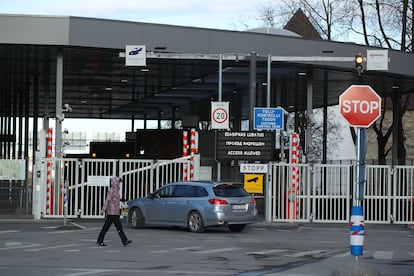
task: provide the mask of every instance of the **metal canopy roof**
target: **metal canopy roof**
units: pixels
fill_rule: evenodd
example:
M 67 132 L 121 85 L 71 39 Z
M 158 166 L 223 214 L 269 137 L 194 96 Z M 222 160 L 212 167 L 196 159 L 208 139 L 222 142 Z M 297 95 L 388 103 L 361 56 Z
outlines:
M 187 116 L 198 116 L 200 120 L 210 120 L 210 102 L 218 97 L 218 74 L 219 68 L 218 53 L 245 53 L 240 55 L 231 54 L 223 62 L 223 100 L 232 102 L 232 117 L 248 119 L 248 103 L 250 64 L 249 54 L 253 51 L 260 53 L 257 61 L 256 106 L 266 106 L 267 56 L 333 56 L 350 57 L 358 52 L 363 52 L 368 48 L 360 45 L 309 40 L 293 37 L 286 37 L 274 35 L 178 27 L 162 25 L 67 17 L 60 18 L 0 15 L 0 34 L 1 88 L 2 98 L 9 91 L 24 91 L 30 95 L 30 116 L 46 114 L 55 117 L 56 57 L 59 51 L 63 54 L 63 103 L 71 104 L 72 112 L 65 115 L 72 118 L 181 119 Z M 311 77 L 313 85 L 313 107 L 337 104 L 339 95 L 351 84 L 357 81 L 353 62 L 309 61 L 292 60 L 271 62 L 271 106 L 281 106 L 288 110 L 306 109 L 306 81 Z M 365 72 L 361 81 L 370 85 L 383 97 L 397 93 L 409 93 L 414 91 L 414 60 L 413 55 L 390 51 L 390 70 L 386 72 Z M 146 45 L 149 50 L 146 68 L 128 68 L 120 55 L 126 44 Z M 32 33 L 39 25 L 45 31 L 35 37 Z

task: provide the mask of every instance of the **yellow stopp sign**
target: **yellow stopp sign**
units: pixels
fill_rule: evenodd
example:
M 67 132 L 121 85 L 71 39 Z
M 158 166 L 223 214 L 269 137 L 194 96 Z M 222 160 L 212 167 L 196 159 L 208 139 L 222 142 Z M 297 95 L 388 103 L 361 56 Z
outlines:
M 254 193 L 263 194 L 263 174 L 244 174 L 244 187 L 248 193 Z

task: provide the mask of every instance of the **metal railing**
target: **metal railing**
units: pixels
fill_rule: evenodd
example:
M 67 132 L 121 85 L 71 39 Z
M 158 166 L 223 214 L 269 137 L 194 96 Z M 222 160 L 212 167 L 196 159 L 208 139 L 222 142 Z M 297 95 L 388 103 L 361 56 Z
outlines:
M 122 197 L 126 200 L 144 196 L 148 193 L 154 191 L 166 183 L 186 179 L 185 173 L 198 168 L 192 161 L 192 156 L 170 160 L 148 160 L 64 159 L 57 161 L 53 159 L 43 159 L 41 177 L 37 181 L 41 184 L 39 193 L 35 188 L 33 204 L 39 205 L 33 210 L 41 213 L 41 217 L 48 218 L 65 216 L 70 217 L 94 218 L 100 217 L 99 211 L 104 201 L 109 185 L 109 176 L 118 175 L 124 179 L 121 191 Z M 273 222 L 349 223 L 353 196 L 354 168 L 353 164 L 304 164 L 270 163 L 265 195 L 265 210 L 266 220 Z M 414 166 L 397 166 L 393 168 L 386 165 L 367 165 L 366 172 L 366 180 L 362 204 L 364 208 L 365 222 L 370 223 L 381 223 L 412 224 L 414 217 Z M 46 188 L 47 163 L 53 163 L 50 168 L 52 181 L 49 195 Z M 55 180 L 56 163 L 61 170 L 59 182 Z M 47 212 L 46 205 L 48 197 L 50 201 L 50 207 Z M 291 181 L 295 181 L 294 187 Z
M 121 197 L 126 201 L 139 197 L 145 196 L 148 192 L 152 192 L 168 182 L 178 181 L 183 180 L 185 173 L 194 168 L 194 161 L 199 159 L 191 156 L 171 160 L 125 160 L 103 159 L 63 159 L 59 160 L 54 158 L 44 159 L 38 167 L 41 176 L 37 180 L 37 184 L 40 190 L 35 194 L 37 206 L 34 209 L 35 216 L 46 218 L 56 218 L 65 216 L 69 218 L 81 217 L 82 218 L 93 218 L 101 216 L 99 212 L 104 202 L 109 186 L 109 177 L 117 175 L 123 179 L 123 184 L 121 188 Z M 47 182 L 44 176 L 51 175 L 51 183 L 49 189 L 46 184 Z M 58 182 L 54 175 L 61 175 Z M 60 174 L 56 173 L 56 170 L 60 170 Z M 48 167 L 46 164 L 52 164 Z
M 299 164 L 271 163 L 269 186 L 267 190 L 266 215 L 267 220 L 277 222 L 313 222 L 336 223 L 347 223 L 350 219 L 353 195 L 354 165 Z M 363 204 L 365 215 L 365 222 L 370 223 L 378 223 L 413 224 L 414 214 L 414 166 L 398 166 L 394 167 L 382 165 L 367 165 L 366 179 Z M 299 190 L 292 196 L 292 166 L 300 167 Z

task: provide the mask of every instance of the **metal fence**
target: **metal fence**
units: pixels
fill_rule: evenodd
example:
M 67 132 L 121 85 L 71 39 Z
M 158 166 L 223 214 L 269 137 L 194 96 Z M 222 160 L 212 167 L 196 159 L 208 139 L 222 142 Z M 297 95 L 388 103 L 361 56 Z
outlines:
M 40 173 L 35 184 L 37 191 L 34 195 L 34 216 L 41 218 L 56 218 L 65 216 L 69 218 L 95 218 L 101 216 L 99 212 L 104 202 L 109 186 L 109 178 L 115 175 L 119 176 L 124 180 L 121 189 L 121 197 L 126 201 L 135 198 L 145 196 L 148 192 L 152 192 L 168 182 L 183 180 L 186 176 L 186 172 L 194 171 L 194 161 L 199 159 L 190 156 L 171 160 L 124 160 L 102 159 L 85 159 L 81 160 L 75 159 L 43 159 L 38 166 Z
M 43 172 L 38 175 L 33 193 L 34 214 L 46 218 L 65 216 L 70 217 L 93 218 L 100 217 L 99 213 L 109 186 L 109 177 L 115 175 L 122 177 L 124 181 L 121 192 L 122 196 L 125 200 L 142 197 L 169 182 L 190 179 L 188 173 L 199 168 L 199 162 L 192 162 L 192 156 L 171 160 L 149 160 L 63 159 L 58 162 L 54 159 L 43 159 L 40 167 Z M 351 214 L 355 170 L 353 164 L 303 164 L 269 163 L 268 181 L 265 188 L 265 219 L 272 222 L 298 222 L 349 223 Z M 405 166 L 367 165 L 366 172 L 366 182 L 364 186 L 364 198 L 362 202 L 366 223 L 379 223 L 412 224 L 414 212 L 414 166 Z M 48 175 L 51 179 L 49 188 L 46 184 Z
M 354 165 L 322 165 L 270 163 L 269 183 L 267 191 L 266 208 L 266 220 L 277 222 L 304 222 L 347 223 L 350 219 L 353 195 Z M 414 166 L 398 166 L 394 167 L 377 165 L 367 165 L 366 180 L 362 205 L 365 211 L 365 222 L 370 223 L 381 223 L 412 224 L 414 211 Z M 299 184 L 296 189 L 292 189 L 292 173 L 295 167 L 299 168 Z
M 14 217 L 24 216 L 31 211 L 32 195 L 32 190 L 26 186 L 25 181 L 15 180 L 0 180 L 0 215 L 3 216 L 16 216 Z

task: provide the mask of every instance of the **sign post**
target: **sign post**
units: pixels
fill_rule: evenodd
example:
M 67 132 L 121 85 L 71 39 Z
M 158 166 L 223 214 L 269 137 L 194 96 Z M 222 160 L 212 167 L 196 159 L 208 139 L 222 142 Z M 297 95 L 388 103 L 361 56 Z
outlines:
M 374 123 L 381 115 L 381 98 L 369 85 L 351 85 L 347 90 L 340 95 L 339 99 L 340 113 L 348 122 L 350 126 L 358 127 L 357 128 L 356 163 L 354 185 L 354 197 L 350 225 L 350 245 L 351 254 L 357 257 L 363 254 L 364 230 L 364 217 L 363 208 L 361 202 L 364 198 L 364 185 L 366 181 L 365 170 L 365 159 L 367 148 L 367 138 L 366 129 Z
M 214 129 L 229 129 L 229 102 L 211 102 L 211 128 Z
M 283 108 L 254 108 L 254 129 L 257 130 L 272 130 L 283 129 L 284 127 L 284 112 L 285 112 Z
M 125 48 L 125 66 L 130 66 L 132 67 L 137 66 L 141 66 L 145 67 L 146 65 L 146 46 L 144 45 L 126 45 Z

